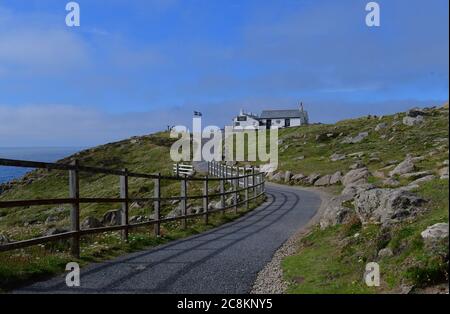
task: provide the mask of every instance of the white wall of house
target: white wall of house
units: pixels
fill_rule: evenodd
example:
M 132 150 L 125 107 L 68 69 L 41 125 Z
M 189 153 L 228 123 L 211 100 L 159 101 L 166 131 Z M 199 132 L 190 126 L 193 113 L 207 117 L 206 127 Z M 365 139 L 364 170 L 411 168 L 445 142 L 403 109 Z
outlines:
M 233 128 L 236 129 L 243 129 L 246 127 L 258 127 L 259 125 L 259 121 L 252 117 L 247 115 L 239 115 L 233 119 Z
M 289 127 L 300 126 L 301 124 L 301 119 L 299 118 L 282 119 L 278 119 L 277 118 L 273 119 L 270 119 L 272 128 L 278 127 L 279 128 Z M 261 121 L 265 124 L 267 124 L 267 120 L 269 119 L 262 119 Z M 287 121 L 285 120 L 289 120 L 289 124 L 287 127 L 286 123 Z

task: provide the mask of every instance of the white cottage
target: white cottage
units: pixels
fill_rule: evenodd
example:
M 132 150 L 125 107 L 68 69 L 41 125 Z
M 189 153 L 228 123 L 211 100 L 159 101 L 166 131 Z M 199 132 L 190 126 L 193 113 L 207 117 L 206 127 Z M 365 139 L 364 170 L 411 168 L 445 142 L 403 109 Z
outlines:
M 240 114 L 237 116 L 233 118 L 233 129 L 236 130 L 242 130 L 247 127 L 253 127 L 257 128 L 260 124 L 258 116 L 252 113 L 248 113 L 244 112 L 241 108 Z

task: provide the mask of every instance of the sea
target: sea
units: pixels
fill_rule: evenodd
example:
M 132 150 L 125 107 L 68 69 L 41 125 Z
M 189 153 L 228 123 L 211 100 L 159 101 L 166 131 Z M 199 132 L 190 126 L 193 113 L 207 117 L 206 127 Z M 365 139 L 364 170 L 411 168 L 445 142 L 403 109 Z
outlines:
M 54 162 L 69 156 L 84 149 L 80 147 L 31 147 L 9 148 L 4 148 L 0 147 L 0 158 L 7 159 L 12 159 L 45 162 Z M 0 166 L 0 184 L 21 177 L 33 169 L 24 168 Z

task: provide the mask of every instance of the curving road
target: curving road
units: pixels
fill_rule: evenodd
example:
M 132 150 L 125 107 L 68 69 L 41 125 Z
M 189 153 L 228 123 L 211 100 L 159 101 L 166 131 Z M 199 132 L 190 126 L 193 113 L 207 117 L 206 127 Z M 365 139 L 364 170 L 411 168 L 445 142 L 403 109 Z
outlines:
M 266 190 L 268 197 L 265 203 L 253 211 L 234 221 L 204 233 L 179 240 L 154 248 L 120 257 L 107 262 L 92 264 L 81 270 L 81 287 L 68 288 L 65 284 L 65 276 L 62 275 L 47 281 L 37 283 L 15 292 L 20 293 L 228 293 L 246 293 L 250 291 L 257 274 L 271 259 L 275 251 L 297 230 L 308 223 L 315 214 L 321 203 L 320 197 L 315 193 L 278 185 L 267 184 Z

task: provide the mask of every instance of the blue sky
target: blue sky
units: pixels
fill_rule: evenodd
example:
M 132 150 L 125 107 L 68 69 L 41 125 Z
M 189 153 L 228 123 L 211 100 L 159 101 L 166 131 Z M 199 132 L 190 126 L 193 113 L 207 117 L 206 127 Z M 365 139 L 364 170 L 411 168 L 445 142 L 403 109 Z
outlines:
M 448 0 L 378 0 L 381 8 L 381 28 L 368 28 L 365 24 L 367 0 L 147 0 L 79 0 L 81 11 L 81 27 L 69 29 L 65 24 L 65 0 L 0 0 L 0 146 L 89 146 L 164 129 L 168 125 L 182 124 L 189 125 L 193 110 L 203 111 L 205 124 L 225 125 L 240 108 L 255 112 L 268 108 L 292 108 L 303 100 L 313 122 L 327 123 L 359 115 L 392 113 L 412 107 L 437 105 L 447 100 L 449 83 Z

